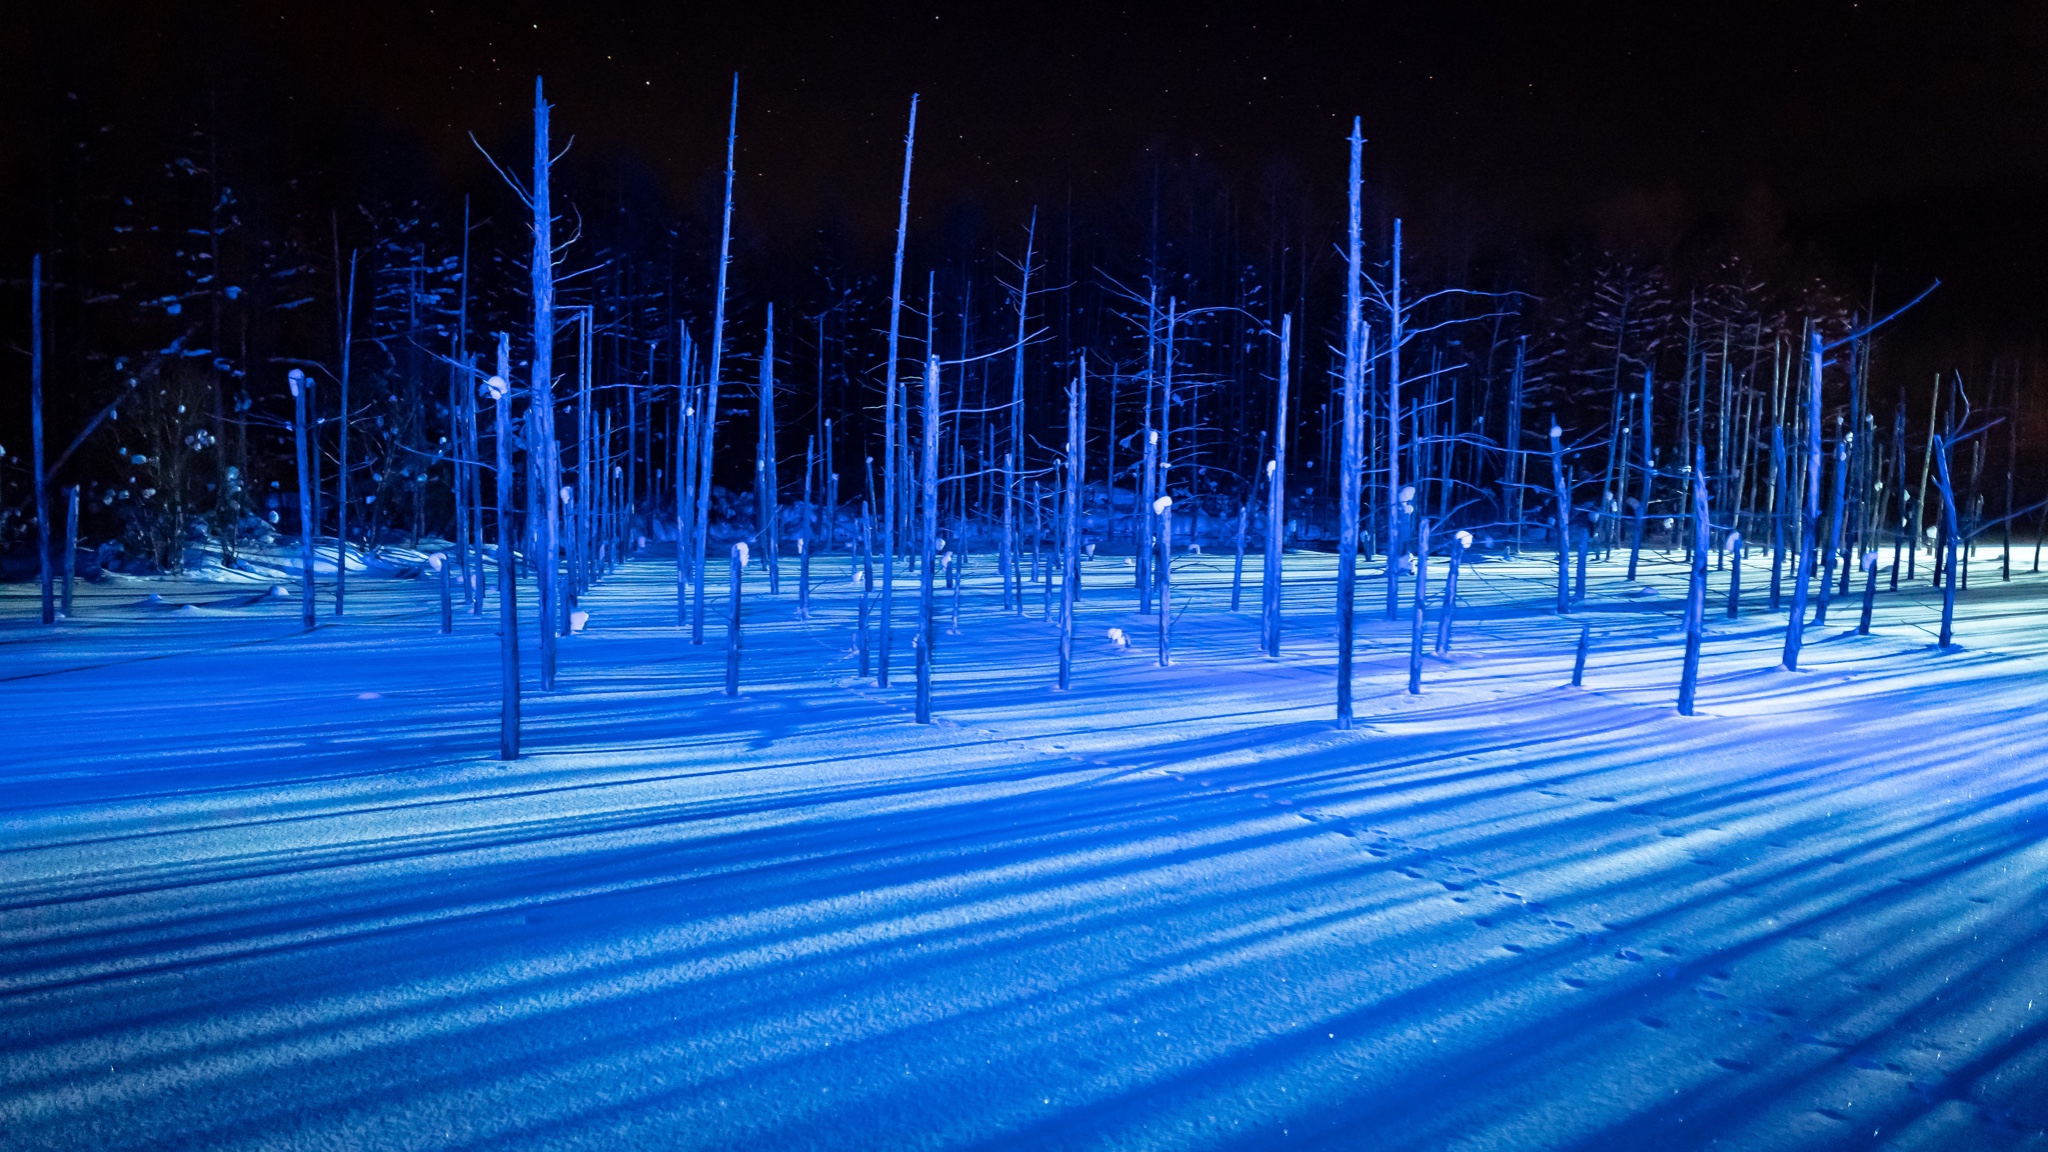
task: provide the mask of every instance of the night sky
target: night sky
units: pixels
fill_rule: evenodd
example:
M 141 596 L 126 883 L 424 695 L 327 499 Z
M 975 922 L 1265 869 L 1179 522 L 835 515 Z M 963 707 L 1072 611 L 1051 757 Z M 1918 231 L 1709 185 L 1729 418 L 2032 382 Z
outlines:
M 741 74 L 741 234 L 796 235 L 831 214 L 873 247 L 886 240 L 908 95 L 922 92 L 916 221 L 965 203 L 992 220 L 1143 180 L 1150 158 L 1200 159 L 1247 191 L 1282 167 L 1339 210 L 1341 141 L 1352 113 L 1363 115 L 1375 210 L 1426 222 L 1450 220 L 1527 244 L 1628 249 L 1657 258 L 1698 237 L 1761 229 L 1815 252 L 1856 283 L 1877 272 L 1880 296 L 1902 297 L 1938 274 L 1948 285 L 1925 315 L 1951 341 L 2027 342 L 2048 301 L 2048 10 L 2026 5 L 1427 5 L 1412 9 L 1009 5 L 797 8 L 751 5 L 55 5 L 13 10 L 0 49 L 0 148 L 7 276 L 44 242 L 51 189 L 74 137 L 108 128 L 143 153 L 214 112 L 247 182 L 296 179 L 328 196 L 413 195 L 444 203 L 494 186 L 468 135 L 515 157 L 523 147 L 533 75 L 544 73 L 575 163 L 598 160 L 639 170 L 683 213 L 713 196 L 730 74 Z

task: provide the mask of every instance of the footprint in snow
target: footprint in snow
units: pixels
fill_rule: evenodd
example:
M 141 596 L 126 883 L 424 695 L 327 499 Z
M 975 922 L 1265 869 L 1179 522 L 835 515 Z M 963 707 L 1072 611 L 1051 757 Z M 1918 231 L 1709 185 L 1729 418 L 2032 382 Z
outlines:
M 1668 1027 L 1668 1023 L 1660 1017 L 1646 1015 L 1638 1018 L 1639 1022 L 1650 1028 L 1660 1030 Z
M 1507 951 L 1517 954 L 1521 954 L 1526 952 L 1526 948 L 1520 945 L 1511 943 L 1504 943 L 1500 946 Z
M 1617 958 L 1631 962 L 1641 962 L 1642 956 L 1634 950 L 1628 949 L 1619 949 L 1616 954 Z
M 1583 989 L 1589 986 L 1589 982 L 1583 979 L 1567 977 L 1562 980 L 1568 986 L 1575 989 Z
M 1721 1057 L 1714 1059 L 1714 1063 L 1725 1069 L 1736 1072 L 1748 1072 L 1753 1070 L 1755 1066 L 1753 1062 L 1735 1058 Z

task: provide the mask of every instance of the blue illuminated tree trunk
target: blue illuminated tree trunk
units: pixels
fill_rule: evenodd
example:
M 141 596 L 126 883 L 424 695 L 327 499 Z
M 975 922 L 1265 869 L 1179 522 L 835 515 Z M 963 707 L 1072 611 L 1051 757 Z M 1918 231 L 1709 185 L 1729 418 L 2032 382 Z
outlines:
M 1796 672 L 1803 642 L 1804 620 L 1814 568 L 1815 539 L 1818 527 L 1822 453 L 1821 442 L 1821 392 L 1823 352 L 1818 328 L 1809 326 L 1808 458 L 1805 503 L 1798 522 L 1797 553 L 1795 559 L 1796 572 L 1781 663 L 1786 670 Z
M 517 631 L 516 568 L 512 523 L 513 485 L 509 371 L 509 334 L 499 333 L 496 373 L 487 384 L 494 406 L 496 525 L 496 553 L 499 567 L 501 688 L 500 760 L 516 760 L 520 753 L 521 709 Z
M 348 284 L 344 306 L 338 310 L 341 328 L 340 338 L 339 410 L 337 421 L 337 491 L 336 580 L 334 594 L 334 615 L 341 618 L 345 613 L 350 469 L 349 434 L 351 421 L 350 392 L 352 360 L 353 306 L 358 254 L 353 250 L 350 255 Z M 339 278 L 338 247 L 336 273 Z
M 453 633 L 453 600 L 451 583 L 453 566 L 444 554 L 436 553 L 430 559 L 430 563 L 437 573 L 439 589 L 440 609 L 440 633 L 444 635 Z
M 1237 523 L 1230 609 L 1234 614 L 1240 610 L 1249 501 L 1240 501 L 1240 512 Z
M 1863 565 L 1866 570 L 1866 581 L 1860 618 L 1857 633 L 1863 635 L 1869 635 L 1871 628 L 1876 590 L 1878 563 L 1876 555 L 1874 552 L 1865 554 Z
M 1154 538 L 1155 534 L 1152 506 L 1158 495 L 1157 486 L 1159 433 L 1147 426 L 1143 431 L 1142 484 L 1134 519 L 1137 526 L 1134 550 L 1139 614 L 1149 614 L 1152 610 L 1152 594 L 1155 581 L 1152 576 Z
M 811 542 L 815 531 L 815 515 L 813 501 L 813 470 L 815 466 L 816 441 L 814 436 L 807 442 L 803 488 L 803 510 L 797 545 L 799 558 L 798 617 L 807 620 L 810 615 L 809 603 Z
M 748 560 L 748 546 L 744 541 L 732 545 L 730 559 L 729 606 L 724 694 L 729 697 L 737 696 L 740 682 L 743 576 Z
M 1711 524 L 1706 486 L 1704 444 L 1696 444 L 1694 466 L 1692 472 L 1692 560 L 1684 622 L 1685 632 L 1685 652 L 1677 708 L 1680 715 L 1693 716 L 1703 635 Z
M 1411 619 L 1411 642 L 1407 691 L 1412 695 L 1421 694 L 1423 652 L 1427 589 L 1427 568 L 1432 522 L 1429 518 L 1421 518 L 1418 522 L 1415 556 L 1415 585 Z
M 705 604 L 705 571 L 709 547 L 709 512 L 719 390 L 721 380 L 734 188 L 738 78 L 735 74 L 730 109 L 722 216 L 711 341 L 696 452 L 696 492 L 695 527 L 691 544 L 691 562 L 694 574 L 691 644 L 704 644 Z
M 1071 687 L 1076 582 L 1079 568 L 1080 506 L 1080 478 L 1083 473 L 1084 431 L 1084 414 L 1086 380 L 1084 360 L 1069 395 L 1063 532 L 1059 624 L 1059 659 L 1058 688 L 1065 690 Z
M 533 236 L 531 269 L 532 321 L 532 374 L 529 388 L 528 433 L 529 516 L 534 517 L 535 568 L 538 602 L 541 688 L 552 691 L 556 683 L 559 508 L 559 462 L 555 440 L 552 355 L 556 323 L 550 180 L 552 158 L 548 109 L 538 77 L 535 86 L 532 204 Z
M 883 556 L 879 645 L 878 686 L 888 687 L 892 638 L 893 593 L 896 529 L 899 516 L 897 489 L 898 464 L 897 423 L 899 351 L 904 257 L 918 99 L 913 93 L 906 136 L 891 294 L 885 373 L 884 406 L 885 449 L 882 524 Z
M 1558 615 L 1564 615 L 1570 612 L 1570 571 L 1571 505 L 1568 480 L 1562 454 L 1562 428 L 1553 421 L 1549 433 L 1550 455 L 1557 536 L 1557 580 L 1556 597 Z
M 1815 626 L 1824 625 L 1832 596 L 1832 588 L 1836 562 L 1842 548 L 1844 527 L 1844 509 L 1847 473 L 1849 469 L 1849 436 L 1843 433 L 1838 419 L 1829 498 L 1829 526 L 1820 546 L 1824 549 L 1821 578 L 1819 582 L 1814 621 Z
M 299 495 L 302 571 L 302 625 L 309 630 L 317 627 L 315 603 L 314 554 L 314 531 L 308 437 L 308 394 L 310 388 L 301 370 L 294 368 L 288 374 L 288 382 L 295 405 L 294 428 Z
M 871 674 L 870 603 L 873 585 L 872 522 L 870 505 L 864 499 L 861 503 L 859 529 L 860 533 L 859 546 L 860 558 L 857 630 L 858 676 L 864 680 Z
M 1949 442 L 1939 434 L 1933 434 L 1934 462 L 1938 489 L 1942 502 L 1938 561 L 1944 569 L 1942 614 L 1938 640 L 1939 647 L 1944 650 L 1952 646 L 1954 609 L 1957 586 L 1957 552 L 1959 544 L 1959 534 L 1949 458 Z
M 1737 619 L 1739 615 L 1743 550 L 1744 540 L 1740 533 L 1731 533 L 1725 542 L 1730 566 L 1730 582 L 1726 610 L 1727 619 Z
M 1155 500 L 1152 510 L 1158 540 L 1157 577 L 1159 615 L 1158 620 L 1158 644 L 1157 659 L 1159 667 L 1168 667 L 1171 663 L 1171 614 L 1172 498 L 1163 494 Z
M 1782 602 L 1782 581 L 1785 541 L 1786 503 L 1789 497 L 1789 486 L 1786 482 L 1786 466 L 1787 458 L 1782 424 L 1773 423 L 1772 429 L 1770 494 L 1771 498 L 1772 550 L 1769 586 L 1769 611 L 1778 611 Z
M 1464 553 L 1469 546 L 1471 538 L 1469 533 L 1462 530 L 1454 534 L 1449 554 L 1449 562 L 1435 644 L 1435 654 L 1441 658 L 1450 652 L 1457 600 L 1459 577 Z
M 1340 454 L 1338 567 L 1336 576 L 1337 640 L 1336 726 L 1349 729 L 1353 722 L 1353 655 L 1356 572 L 1359 540 L 1359 507 L 1362 461 L 1360 397 L 1364 359 L 1368 355 L 1362 315 L 1361 210 L 1362 177 L 1361 172 L 1362 135 L 1360 119 L 1355 117 L 1349 144 L 1349 184 L 1345 319 L 1345 359 L 1342 386 L 1342 426 Z
M 1642 400 L 1642 430 L 1641 489 L 1636 501 L 1629 562 L 1626 577 L 1630 582 L 1637 579 L 1639 555 L 1649 508 L 1652 499 L 1655 472 L 1654 427 L 1652 422 L 1653 382 L 1653 369 L 1645 367 Z
M 931 724 L 932 690 L 932 664 L 934 637 L 934 587 L 938 540 L 938 517 L 937 502 L 939 449 L 941 436 L 939 360 L 934 354 L 927 357 L 923 388 L 922 445 L 919 456 L 921 474 L 921 557 L 916 646 L 916 678 L 915 723 Z
M 766 309 L 766 334 L 760 374 L 756 472 L 757 503 L 759 510 L 759 537 L 771 595 L 779 595 L 779 483 L 775 454 L 775 400 L 773 304 Z
M 33 495 L 37 523 L 41 618 L 43 624 L 54 624 L 56 608 L 53 599 L 50 530 L 44 443 L 43 398 L 44 360 L 42 306 L 42 257 L 39 253 L 32 258 L 31 297 L 31 398 Z M 298 426 L 303 427 L 303 406 L 301 402 Z M 301 432 L 301 459 L 303 472 L 303 436 Z M 302 500 L 307 486 L 301 481 Z
M 1280 654 L 1281 608 L 1285 530 L 1286 457 L 1289 377 L 1291 356 L 1291 313 L 1282 316 L 1275 419 L 1273 457 L 1266 462 L 1268 508 L 1262 584 L 1262 634 L 1265 653 L 1271 658 Z
M 68 619 L 73 615 L 73 592 L 77 546 L 79 506 L 79 487 L 74 484 L 66 489 L 67 510 L 60 607 L 61 614 Z

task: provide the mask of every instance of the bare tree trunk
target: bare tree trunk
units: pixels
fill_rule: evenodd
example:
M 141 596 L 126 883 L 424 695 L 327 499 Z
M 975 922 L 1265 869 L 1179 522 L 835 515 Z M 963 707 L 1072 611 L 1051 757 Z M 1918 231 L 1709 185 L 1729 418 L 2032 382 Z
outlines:
M 941 424 L 939 406 L 939 363 L 935 354 L 928 354 L 924 379 L 920 461 L 921 472 L 921 563 L 917 633 L 915 722 L 922 724 L 931 723 L 931 665 L 934 640 L 934 586 L 938 531 L 937 490 Z
M 748 561 L 748 545 L 744 542 L 737 542 L 732 546 L 730 568 L 728 632 L 724 694 L 729 697 L 738 696 L 740 675 L 743 573 Z
M 709 514 L 719 386 L 722 368 L 723 335 L 730 254 L 730 242 L 734 183 L 738 78 L 735 74 L 729 118 L 727 160 L 711 346 L 709 354 L 706 389 L 697 454 L 696 526 L 693 534 L 691 562 L 694 573 L 691 644 L 700 646 L 704 641 L 704 570 L 708 548 Z
M 1804 619 L 1814 567 L 1815 539 L 1818 527 L 1822 451 L 1821 446 L 1821 392 L 1823 351 L 1818 327 L 1809 326 L 1808 459 L 1804 506 L 1798 525 L 1796 573 L 1783 653 L 1783 668 L 1796 672 L 1803 641 Z
M 75 484 L 66 488 L 67 500 L 66 531 L 62 572 L 60 611 L 64 618 L 69 619 L 73 614 L 74 605 L 73 592 L 77 546 L 79 507 L 79 487 Z
M 1083 474 L 1086 373 L 1084 360 L 1069 395 L 1065 523 L 1062 553 L 1061 596 L 1059 627 L 1059 688 L 1065 690 L 1071 686 L 1075 596 L 1079 567 L 1080 507 L 1080 478 Z
M 859 593 L 857 628 L 858 676 L 864 679 L 871 674 L 870 611 L 870 598 L 873 590 L 872 515 L 868 501 L 862 500 L 859 527 L 860 568 L 858 573 Z
M 42 305 L 42 257 L 38 253 L 32 260 L 31 296 L 31 389 L 33 492 L 37 521 L 41 619 L 44 624 L 54 624 L 56 610 L 53 598 L 51 543 L 44 444 L 43 397 L 44 363 Z M 301 401 L 299 413 L 301 472 L 304 468 L 303 430 L 304 407 Z M 305 487 L 302 475 L 301 492 L 303 506 Z M 309 562 L 307 572 L 309 590 L 311 575 Z M 300 390 L 294 385 L 294 396 Z
M 1653 386 L 1653 369 L 1645 368 L 1642 401 L 1642 428 L 1641 489 L 1636 505 L 1629 562 L 1626 577 L 1630 582 L 1637 579 L 1639 555 L 1649 506 L 1653 497 L 1655 472 L 1654 427 L 1652 422 Z
M 509 334 L 499 334 L 497 372 L 487 384 L 495 407 L 496 509 L 496 550 L 499 569 L 500 616 L 501 698 L 500 760 L 516 760 L 520 753 L 521 708 L 517 633 L 516 562 L 513 546 L 512 516 L 513 486 L 509 381 L 505 375 L 509 370 Z
M 1959 532 L 1953 486 L 1951 478 L 1948 441 L 1938 434 L 1932 434 L 1933 457 L 1939 493 L 1942 499 L 1939 542 L 1944 570 L 1942 614 L 1938 642 L 1943 651 L 1952 646 L 1954 609 L 1957 586 L 1957 555 Z
M 1350 146 L 1345 324 L 1345 359 L 1342 389 L 1342 427 L 1339 487 L 1339 539 L 1336 581 L 1337 641 L 1336 723 L 1340 729 L 1349 729 L 1353 722 L 1353 654 L 1356 570 L 1359 529 L 1358 507 L 1362 477 L 1360 407 L 1363 366 L 1369 351 L 1362 314 L 1361 196 L 1362 192 L 1362 121 L 1355 116 Z
M 779 480 L 775 462 L 774 367 L 774 337 L 773 304 L 767 306 L 765 343 L 761 368 L 756 469 L 757 500 L 760 511 L 760 542 L 771 595 L 779 595 Z
M 1829 528 L 1824 542 L 1825 554 L 1814 620 L 1816 626 L 1824 625 L 1831 600 L 1836 561 L 1842 552 L 1845 514 L 1846 482 L 1850 464 L 1849 439 L 1837 421 L 1837 436 L 1829 498 Z
M 349 449 L 351 368 L 352 362 L 353 304 L 359 253 L 352 251 L 350 255 L 349 275 L 344 306 L 339 310 L 341 326 L 338 423 L 336 573 L 334 613 L 338 618 L 345 615 L 350 465 Z M 337 250 L 337 279 L 339 274 Z
M 532 487 L 528 513 L 535 517 L 535 566 L 538 600 L 541 688 L 553 691 L 556 679 L 557 639 L 554 626 L 558 586 L 559 464 L 555 441 L 552 355 L 556 322 L 550 189 L 551 149 L 549 133 L 549 108 L 545 101 L 541 81 L 537 77 L 535 90 L 532 201 L 533 214 L 532 285 L 532 372 L 528 418 L 529 475 Z
M 1172 510 L 1173 502 L 1172 497 L 1163 495 L 1155 500 L 1152 510 L 1158 538 L 1157 578 L 1159 611 L 1157 660 L 1160 668 L 1171 666 L 1171 604 Z
M 1549 433 L 1550 454 L 1557 535 L 1557 611 L 1560 616 L 1570 612 L 1569 564 L 1572 510 L 1570 494 L 1570 483 L 1567 477 L 1562 452 L 1562 428 L 1553 420 Z
M 1402 544 L 1400 482 L 1400 352 L 1402 341 L 1401 284 L 1401 221 L 1397 217 L 1394 222 L 1391 283 L 1392 303 L 1389 319 L 1386 440 L 1387 478 L 1387 586 L 1386 619 L 1397 620 L 1399 612 L 1399 562 Z
M 918 97 L 913 93 L 905 142 L 903 175 L 899 200 L 899 215 L 893 271 L 885 383 L 884 412 L 885 434 L 882 585 L 879 642 L 878 687 L 888 687 L 892 636 L 895 543 L 898 519 L 897 396 L 903 269 Z
M 1291 313 L 1282 316 L 1280 347 L 1280 361 L 1275 414 L 1273 458 L 1267 462 L 1268 508 L 1262 587 L 1262 618 L 1263 646 L 1268 657 L 1280 655 L 1281 607 L 1285 529 L 1286 448 L 1287 440 L 1289 375 L 1291 359 Z
M 294 429 L 299 495 L 303 589 L 302 598 L 302 625 L 309 630 L 316 628 L 314 561 L 314 534 L 316 526 L 313 521 L 308 435 L 308 393 L 310 389 L 302 372 L 295 367 L 288 374 L 289 387 L 295 402 Z
M 1710 527 L 1708 496 L 1705 481 L 1705 451 L 1702 443 L 1696 445 L 1693 473 L 1693 554 L 1684 622 L 1685 632 L 1685 651 L 1677 709 L 1680 715 L 1693 716 L 1698 673 L 1703 637 Z
M 1427 517 L 1419 519 L 1415 555 L 1415 584 L 1411 623 L 1411 643 L 1407 692 L 1412 695 L 1421 695 L 1423 650 L 1427 589 L 1427 569 L 1432 521 Z

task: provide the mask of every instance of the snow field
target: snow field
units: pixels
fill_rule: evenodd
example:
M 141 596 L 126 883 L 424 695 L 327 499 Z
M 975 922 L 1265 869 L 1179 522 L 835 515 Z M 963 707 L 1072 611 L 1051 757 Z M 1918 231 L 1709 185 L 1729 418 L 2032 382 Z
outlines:
M 524 760 L 496 763 L 496 617 L 462 617 L 443 638 L 432 581 L 352 580 L 349 618 L 300 634 L 297 599 L 168 580 L 81 586 L 77 620 L 40 627 L 25 588 L 0 590 L 0 909 L 0 1145 L 269 1147 L 1152 1148 L 2048 1147 L 2048 804 L 2046 581 L 1977 565 L 1951 652 L 1932 647 L 1939 598 L 1923 587 L 1880 596 L 1874 636 L 1853 636 L 1858 599 L 1838 600 L 1793 674 L 1776 669 L 1784 615 L 1761 611 L 1767 574 L 1751 559 L 1745 616 L 1727 622 L 1711 597 L 1697 717 L 1675 716 L 1684 565 L 1659 555 L 1637 585 L 1595 562 L 1586 603 L 1559 620 L 1548 555 L 1467 565 L 1453 653 L 1426 661 L 1423 695 L 1405 693 L 1409 620 L 1386 621 L 1377 564 L 1362 569 L 1356 729 L 1334 731 L 1330 557 L 1289 555 L 1282 658 L 1257 655 L 1257 562 L 1233 616 L 1227 553 L 1175 562 L 1174 667 L 1160 669 L 1119 557 L 1087 562 L 1073 691 L 1054 692 L 1055 636 L 1031 594 L 1023 619 L 997 612 L 992 560 L 973 558 L 959 636 L 940 597 L 934 726 L 910 724 L 912 580 L 900 578 L 893 686 L 855 680 L 844 559 L 814 559 L 810 621 L 750 571 L 742 696 L 724 699 L 723 571 L 715 573 L 703 648 L 674 627 L 673 561 L 633 560 L 586 596 L 590 630 L 562 641 L 561 692 L 537 694 L 529 628 Z M 1594 633 L 1584 690 L 1567 686 L 1580 621 Z

